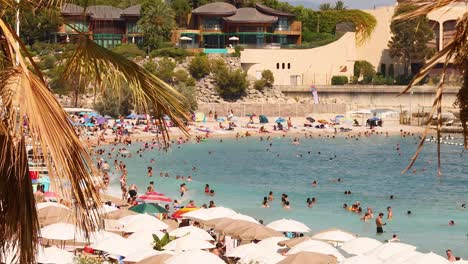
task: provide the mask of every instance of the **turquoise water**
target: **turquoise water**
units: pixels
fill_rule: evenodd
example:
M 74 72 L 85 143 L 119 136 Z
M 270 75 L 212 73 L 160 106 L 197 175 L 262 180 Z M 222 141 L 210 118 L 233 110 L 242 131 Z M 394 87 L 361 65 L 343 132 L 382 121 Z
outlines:
M 229 207 L 262 220 L 266 223 L 282 218 L 291 218 L 304 222 L 314 231 L 335 227 L 351 231 L 362 236 L 374 237 L 382 241 L 397 233 L 402 242 L 416 245 L 421 252 L 433 251 L 442 255 L 450 247 L 456 255 L 468 259 L 468 209 L 461 209 L 461 203 L 468 203 L 468 155 L 460 155 L 462 147 L 442 145 L 443 177 L 437 177 L 436 144 L 428 144 L 416 164 L 417 172 L 401 175 L 400 171 L 406 166 L 416 147 L 417 138 L 374 137 L 355 140 L 318 138 L 312 139 L 301 139 L 301 144 L 297 146 L 291 144 L 291 139 L 273 138 L 271 148 L 268 141 L 260 142 L 258 138 L 227 140 L 211 139 L 201 144 L 189 144 L 173 147 L 169 152 L 147 151 L 140 159 L 137 154 L 124 160 L 129 170 L 128 184 L 136 183 L 143 193 L 150 179 L 146 175 L 147 166 L 153 166 L 156 189 L 177 200 L 180 181 L 175 179 L 175 175 L 192 175 L 193 181 L 187 183 L 189 190 L 183 201 L 194 199 L 197 205 L 214 200 L 216 205 Z M 384 227 L 385 234 L 376 236 L 374 220 L 363 222 L 358 215 L 342 209 L 343 202 L 350 205 L 359 200 L 364 211 L 368 207 L 373 208 L 375 217 L 380 212 L 386 212 L 386 206 L 392 206 L 395 218 Z M 272 190 L 276 196 L 271 208 L 261 208 L 261 201 Z M 292 209 L 288 210 L 282 209 L 280 203 L 281 193 L 288 193 Z M 204 187 L 207 182 L 216 193 L 215 197 L 204 196 Z M 306 206 L 306 197 L 316 197 L 317 203 L 312 209 Z M 112 178 L 112 189 L 118 192 L 118 175 Z M 172 178 L 159 178 L 160 171 L 169 173 Z M 401 157 L 396 150 L 397 143 L 401 145 Z M 344 190 L 351 190 L 353 195 L 344 195 Z M 319 181 L 316 188 L 310 184 L 315 180 Z M 344 180 L 340 183 L 331 182 L 337 178 Z M 452 218 L 456 226 L 447 225 Z M 156 164 L 150 164 L 151 157 L 156 160 Z M 389 195 L 394 195 L 397 199 L 389 200 Z M 131 147 L 134 152 L 142 146 Z M 409 210 L 413 211 L 411 215 L 405 214 Z M 192 173 L 192 166 L 198 169 Z
M 219 49 L 213 48 L 207 48 L 203 49 L 203 51 L 205 54 L 227 54 L 228 52 L 229 51 L 225 48 L 217 48 Z

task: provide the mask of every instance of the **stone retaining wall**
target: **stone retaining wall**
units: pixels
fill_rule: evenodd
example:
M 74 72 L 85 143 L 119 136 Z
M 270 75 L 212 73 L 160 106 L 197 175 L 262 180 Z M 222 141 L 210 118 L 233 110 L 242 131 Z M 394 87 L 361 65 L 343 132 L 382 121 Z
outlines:
M 235 115 L 244 116 L 251 113 L 259 115 L 262 114 L 271 117 L 276 117 L 280 116 L 285 117 L 302 117 L 314 114 L 322 114 L 335 113 L 337 114 L 344 113 L 348 110 L 346 104 L 320 104 L 316 105 L 312 104 L 302 104 L 298 103 L 292 104 L 279 104 L 257 103 L 199 103 L 197 112 L 202 112 L 206 114 L 210 112 L 217 112 L 219 116 L 223 116 L 227 115 L 228 111 L 232 109 Z

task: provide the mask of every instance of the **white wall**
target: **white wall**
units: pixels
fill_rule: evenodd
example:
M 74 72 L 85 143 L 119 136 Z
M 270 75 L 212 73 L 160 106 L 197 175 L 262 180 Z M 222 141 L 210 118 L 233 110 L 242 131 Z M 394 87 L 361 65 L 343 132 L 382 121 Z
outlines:
M 355 33 L 347 33 L 338 40 L 332 43 L 318 48 L 310 49 L 247 49 L 242 52 L 241 57 L 241 63 L 250 76 L 256 76 L 258 72 L 268 69 L 273 72 L 275 79 L 275 85 L 291 85 L 291 75 L 299 75 L 300 82 L 299 85 L 304 84 L 329 84 L 330 80 L 333 75 L 344 75 L 350 77 L 353 73 L 353 65 L 356 58 Z M 275 66 L 279 62 L 280 70 Z M 282 63 L 285 63 L 285 69 L 282 69 Z M 289 62 L 291 69 L 286 69 Z

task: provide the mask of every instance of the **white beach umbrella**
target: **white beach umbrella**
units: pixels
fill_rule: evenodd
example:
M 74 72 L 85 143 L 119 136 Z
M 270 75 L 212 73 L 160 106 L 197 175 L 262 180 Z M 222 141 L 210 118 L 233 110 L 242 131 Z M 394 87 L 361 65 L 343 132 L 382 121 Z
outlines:
M 450 262 L 445 258 L 441 256 L 431 252 L 430 253 L 424 254 L 410 258 L 406 261 L 402 263 L 406 264 L 449 264 Z
M 240 39 L 238 37 L 234 36 L 232 37 L 230 37 L 229 40 L 233 41 L 237 41 Z
M 225 255 L 228 257 L 243 258 L 249 254 L 250 253 L 261 250 L 260 246 L 254 243 L 248 243 L 250 244 L 245 244 L 237 247 L 232 250 L 227 254 Z
M 231 209 L 223 207 L 212 207 L 214 208 L 202 209 L 201 209 L 189 212 L 182 215 L 183 218 L 193 219 L 205 221 L 218 218 L 228 217 L 236 214 L 236 212 Z
M 140 249 L 142 250 L 138 250 L 128 255 L 124 258 L 124 262 L 138 262 L 153 256 L 164 254 L 169 254 L 173 255 L 173 252 L 169 251 L 159 251 L 151 249 Z
M 455 264 L 468 264 L 468 260 L 464 260 L 462 259 L 460 260 L 455 262 Z
M 287 255 L 290 255 L 298 253 L 303 251 L 312 252 L 335 256 L 338 260 L 339 261 L 341 261 L 345 259 L 343 255 L 335 248 L 329 244 L 325 242 L 316 240 L 308 240 L 306 241 L 301 243 L 291 248 L 287 253 Z
M 215 248 L 215 246 L 209 242 L 204 240 L 202 240 L 196 237 L 193 237 L 189 235 L 172 241 L 163 247 L 164 250 L 180 251 L 184 251 L 198 249 L 206 249 Z
M 409 251 L 413 251 L 417 248 L 416 247 L 408 244 L 396 242 L 389 242 L 375 248 L 365 253 L 366 254 L 364 255 L 377 257 L 379 259 L 384 261 L 390 258 L 391 256 Z
M 183 253 L 175 255 L 165 261 L 165 264 L 182 264 L 192 263 L 215 264 L 225 264 L 225 263 L 222 259 L 210 252 L 197 249 L 195 250 L 190 250 L 186 251 Z
M 285 237 L 269 237 L 271 238 L 264 239 L 256 244 L 262 248 L 264 248 L 270 250 L 274 252 L 277 252 L 278 250 L 286 248 L 287 247 L 281 246 L 279 246 L 278 243 L 285 240 Z
M 298 221 L 289 219 L 283 219 L 272 222 L 266 226 L 274 230 L 282 232 L 300 232 L 305 233 L 310 231 L 310 229 L 304 224 Z
M 96 241 L 89 246 L 94 249 L 104 251 L 110 254 L 114 255 L 123 256 L 127 256 L 136 251 L 144 249 L 151 249 L 151 247 L 144 248 L 140 245 L 137 245 L 133 242 L 127 239 L 122 237 L 118 238 L 109 238 Z
M 37 262 L 46 264 L 50 263 L 59 264 L 68 264 L 73 263 L 74 254 L 65 250 L 53 246 L 51 247 L 40 247 L 38 251 L 37 258 Z
M 204 230 L 200 228 L 192 226 L 187 226 L 179 228 L 178 228 L 168 233 L 171 237 L 172 236 L 179 238 L 179 237 L 183 237 L 189 235 L 193 237 L 195 237 L 202 240 L 210 241 L 214 241 L 213 237 L 207 232 Z
M 341 242 L 341 243 L 350 241 L 356 239 L 357 236 L 348 232 L 338 229 L 327 229 L 329 230 L 324 230 L 313 235 L 312 238 L 315 239 L 319 240 L 337 242 Z
M 402 264 L 406 262 L 409 259 L 414 257 L 423 255 L 423 253 L 416 251 L 406 251 L 393 255 L 384 261 L 382 262 L 385 264 Z
M 56 207 L 65 209 L 69 209 L 70 211 L 70 208 L 62 204 L 54 202 L 40 202 L 42 203 L 37 203 L 36 206 L 37 210 L 39 210 L 43 209 L 47 207 Z
M 279 262 L 285 258 L 286 257 L 279 254 L 265 251 L 255 251 L 248 254 L 237 263 L 244 264 L 249 264 L 253 263 L 260 264 L 275 264 Z
M 250 216 L 242 214 L 236 213 L 236 214 L 225 217 L 228 218 L 236 220 L 241 220 L 250 222 L 255 223 L 259 223 L 256 219 Z
M 160 238 L 160 239 L 166 234 L 158 230 L 141 230 L 131 234 L 131 235 L 127 237 L 127 240 L 132 241 L 139 245 L 141 245 L 152 246 L 154 241 L 153 234 Z
M 75 225 L 67 223 L 56 223 L 44 227 L 40 229 L 41 236 L 42 238 L 56 240 L 75 240 L 79 242 L 86 242 L 86 241 L 82 235 L 84 232 L 80 229 L 75 226 Z
M 345 242 L 340 248 L 348 254 L 359 255 L 363 254 L 383 244 L 379 241 L 378 240 L 366 237 L 359 237 L 352 240 Z
M 382 264 L 383 262 L 377 258 L 376 257 L 361 255 L 357 255 L 359 256 L 354 256 L 346 259 L 342 262 L 339 263 L 341 264 Z
M 129 233 L 138 232 L 136 231 L 145 230 L 163 230 L 168 228 L 168 225 L 156 218 L 152 216 L 145 214 L 138 214 L 136 215 L 126 216 L 119 220 L 124 226 L 124 232 Z
M 178 39 L 182 40 L 186 40 L 188 41 L 192 40 L 192 38 L 185 36 L 183 36 Z

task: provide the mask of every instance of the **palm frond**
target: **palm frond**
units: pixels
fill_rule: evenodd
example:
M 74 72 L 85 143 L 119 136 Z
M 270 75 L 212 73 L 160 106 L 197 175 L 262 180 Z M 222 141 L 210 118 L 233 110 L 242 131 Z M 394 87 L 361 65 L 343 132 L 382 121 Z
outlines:
M 28 69 L 26 61 L 21 55 L 24 51 L 24 45 L 18 45 L 19 41 L 14 32 L 0 19 L 0 28 L 4 41 L 3 47 L 4 53 L 11 65 L 0 72 L 0 122 L 5 134 L 11 137 L 8 142 L 13 141 L 17 149 L 13 154 L 0 150 L 0 160 L 22 160 L 21 148 L 25 151 L 24 143 L 30 143 L 33 147 L 33 155 L 38 156 L 43 154 L 48 168 L 51 184 L 62 197 L 70 201 L 74 201 L 77 225 L 82 228 L 88 233 L 99 226 L 97 214 L 91 207 L 100 206 L 99 194 L 92 177 L 95 173 L 92 161 L 86 150 L 82 145 L 71 124 L 68 120 L 68 116 L 42 79 Z M 30 217 L 29 222 L 21 221 L 25 224 L 24 230 L 32 231 L 29 235 L 29 243 L 37 244 L 37 220 L 34 206 L 21 206 L 24 210 L 22 217 Z M 34 263 L 34 251 L 36 247 L 22 247 L 17 248 L 21 263 Z M 24 203 L 34 201 L 34 199 L 29 199 L 25 193 L 32 190 L 31 186 L 22 185 L 17 184 L 13 190 L 19 192 L 16 198 Z M 19 227 L 16 232 L 1 232 L 0 241 L 23 241 L 18 237 L 18 232 L 24 232 Z M 3 208 L 16 205 L 10 200 L 0 200 Z M 8 167 L 2 166 L 0 170 L 0 179 L 8 174 Z M 5 223 L 5 229 L 11 230 L 14 226 L 10 221 Z M 22 181 L 23 174 L 15 173 L 17 183 Z M 11 245 L 2 244 L 6 246 L 11 249 Z M 27 162 L 23 165 L 27 170 Z M 24 168 L 18 166 L 18 170 Z
M 32 186 L 28 171 L 28 163 L 24 139 L 17 141 L 9 134 L 8 130 L 1 121 L 0 124 L 0 217 L 0 261 L 6 258 L 5 252 L 13 252 L 13 256 L 9 257 L 20 263 L 34 263 L 36 252 L 39 227 L 38 223 Z
M 399 21 L 412 19 L 420 16 L 424 16 L 433 11 L 437 10 L 441 8 L 457 2 L 459 0 L 411 0 L 404 3 L 402 4 L 405 5 L 414 5 L 418 7 L 414 10 L 410 12 L 401 14 L 395 17 L 394 20 Z
M 441 80 L 438 86 L 436 94 L 429 117 L 431 118 L 437 112 L 437 138 L 438 174 L 440 177 L 441 173 L 441 164 L 440 143 L 440 139 L 442 123 L 442 102 L 443 88 L 445 81 L 445 73 L 449 64 L 454 60 L 458 64 L 462 74 L 466 75 L 468 62 L 468 14 L 465 14 L 457 24 L 457 30 L 453 38 L 445 48 L 438 52 L 422 67 L 420 71 L 413 79 L 400 95 L 409 91 L 412 87 L 423 79 L 438 62 L 444 61 L 444 66 Z M 463 88 L 460 91 L 458 100 L 458 104 L 460 104 L 461 119 L 464 133 L 464 144 L 466 150 L 468 147 L 467 133 L 468 134 L 466 122 L 468 121 L 468 88 L 466 87 L 468 84 L 468 76 Z M 422 138 L 415 153 L 406 169 L 401 172 L 404 173 L 408 171 L 414 164 L 423 146 L 429 130 L 430 123 L 428 123 Z M 441 4 L 449 4 L 447 0 Z
M 112 90 L 118 92 L 122 81 L 126 82 L 132 94 L 134 102 L 138 110 L 148 113 L 153 112 L 161 125 L 163 140 L 169 139 L 169 131 L 163 118 L 166 114 L 178 128 L 187 134 L 187 130 L 183 122 L 188 119 L 188 114 L 183 104 L 184 100 L 183 96 L 170 86 L 134 62 L 127 59 L 105 48 L 100 46 L 90 39 L 85 34 L 80 33 L 77 48 L 65 67 L 66 68 L 63 76 L 64 80 L 70 80 L 79 75 L 79 82 L 85 87 L 94 87 L 98 89 L 98 93 L 102 93 L 104 89 L 103 85 L 109 85 Z

